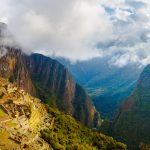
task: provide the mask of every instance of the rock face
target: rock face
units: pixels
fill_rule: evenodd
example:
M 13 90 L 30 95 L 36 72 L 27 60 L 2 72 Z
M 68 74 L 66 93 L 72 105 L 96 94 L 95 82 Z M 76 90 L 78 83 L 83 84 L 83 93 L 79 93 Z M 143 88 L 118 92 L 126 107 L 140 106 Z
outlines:
M 62 110 L 71 114 L 73 114 L 74 109 L 72 103 L 73 105 L 73 98 L 75 95 L 75 83 L 72 78 L 71 76 L 65 68 L 60 64 L 56 61 L 42 55 L 38 54 L 34 54 L 30 56 L 23 56 L 24 62 L 30 75 L 31 79 L 34 83 L 37 95 L 43 100 L 47 100 L 47 101 L 51 98 L 49 97 L 53 98 L 53 100 L 50 104 L 54 105 L 55 106 L 59 106 Z M 57 100 L 55 99 L 59 99 L 59 101 Z
M 150 65 L 148 65 L 144 70 L 141 75 L 138 81 L 137 87 L 135 89 L 133 93 L 122 105 L 119 112 L 113 125 L 113 135 L 117 138 L 123 141 L 127 144 L 129 145 L 129 149 L 133 150 L 137 150 L 141 144 L 142 143 L 147 144 L 145 145 L 150 145 L 150 98 Z M 120 135 L 123 138 L 119 138 Z
M 93 106 L 91 102 L 91 100 L 83 88 L 77 84 L 76 84 L 71 75 L 66 68 L 55 60 L 49 58 L 39 54 L 33 54 L 30 56 L 23 56 L 23 59 L 30 76 L 36 91 L 37 96 L 51 105 L 54 106 L 58 107 L 60 110 L 73 116 L 78 120 L 85 124 L 86 126 L 95 127 L 98 125 L 98 121 L 98 120 L 100 120 L 95 118 L 99 118 L 98 114 Z
M 38 54 L 33 54 L 29 56 L 22 53 L 20 49 L 13 46 L 7 46 L 4 44 L 0 44 L 0 52 L 4 55 L 1 55 L 0 60 L 0 75 L 1 77 L 9 79 L 10 82 L 16 82 L 18 86 L 22 88 L 33 96 L 35 96 L 43 100 L 43 101 L 51 106 L 56 107 L 60 110 L 73 116 L 79 121 L 80 121 L 85 125 L 91 127 L 96 127 L 100 124 L 100 120 L 99 115 L 92 104 L 91 100 L 84 89 L 75 83 L 71 75 L 65 67 L 55 60 L 45 56 Z M 1 36 L 5 38 L 5 34 Z
M 1 46 L 0 49 L 0 51 L 6 51 L 6 55 L 2 56 L 0 59 L 0 76 L 4 78 L 7 78 L 12 82 L 16 81 L 17 85 L 22 88 L 26 90 L 26 91 L 35 95 L 35 92 L 34 87 L 30 78 L 29 74 L 21 57 L 22 55 L 20 50 L 12 48 L 4 47 Z

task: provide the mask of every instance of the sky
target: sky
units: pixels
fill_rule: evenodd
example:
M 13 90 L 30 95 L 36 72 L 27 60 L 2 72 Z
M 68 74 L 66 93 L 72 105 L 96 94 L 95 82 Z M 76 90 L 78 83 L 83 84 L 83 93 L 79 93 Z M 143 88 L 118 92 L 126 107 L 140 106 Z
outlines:
M 137 63 L 140 65 L 146 65 L 150 63 L 150 0 L 41 0 L 0 0 L 0 21 L 8 24 L 9 29 L 16 39 L 16 40 L 23 48 L 26 53 L 36 52 L 44 54 L 48 56 L 53 56 L 64 57 L 74 62 L 81 60 L 87 60 L 96 57 L 109 57 L 109 63 L 117 66 L 122 67 L 128 64 Z

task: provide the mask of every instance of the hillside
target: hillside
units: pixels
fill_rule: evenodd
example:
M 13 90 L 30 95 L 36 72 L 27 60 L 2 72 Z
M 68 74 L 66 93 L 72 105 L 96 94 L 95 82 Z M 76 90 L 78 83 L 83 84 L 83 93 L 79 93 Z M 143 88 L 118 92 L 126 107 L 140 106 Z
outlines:
M 39 150 L 43 149 L 48 150 L 50 149 L 65 150 L 65 149 L 70 150 L 74 149 L 79 150 L 83 149 L 84 150 L 96 150 L 100 149 L 107 150 L 105 149 L 116 150 L 125 150 L 126 146 L 123 144 L 116 141 L 112 138 L 86 128 L 70 116 L 60 112 L 56 109 L 43 105 L 40 100 L 33 97 L 20 88 L 16 87 L 15 85 L 10 83 L 5 78 L 0 78 L 0 149 L 7 150 L 15 149 L 16 150 L 26 149 L 27 150 Z
M 150 145 L 150 119 L 149 115 L 150 113 L 150 65 L 148 65 L 144 70 L 141 75 L 138 81 L 137 87 L 135 89 L 133 93 L 122 105 L 119 112 L 114 121 L 113 128 L 113 136 L 114 136 L 118 139 L 124 142 L 128 145 L 131 150 L 137 150 L 141 144 L 142 143 L 147 144 L 145 145 Z

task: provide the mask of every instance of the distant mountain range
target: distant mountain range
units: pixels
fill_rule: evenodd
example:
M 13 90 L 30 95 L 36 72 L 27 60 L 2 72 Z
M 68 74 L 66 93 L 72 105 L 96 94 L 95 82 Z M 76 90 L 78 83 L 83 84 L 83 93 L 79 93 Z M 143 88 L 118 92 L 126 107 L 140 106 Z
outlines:
M 125 99 L 131 94 L 133 90 L 136 85 L 136 81 L 138 80 L 139 76 L 142 71 L 143 67 L 139 67 L 139 66 L 135 64 L 131 64 L 121 68 L 117 67 L 112 64 L 109 64 L 109 58 L 95 58 L 90 60 L 78 62 L 73 64 L 69 61 L 63 58 L 57 58 L 58 62 L 59 61 L 63 64 L 70 70 L 74 77 L 77 82 L 85 87 L 92 98 L 96 108 L 101 114 L 102 118 L 105 118 L 112 119 L 113 116 L 118 107 L 124 99 Z

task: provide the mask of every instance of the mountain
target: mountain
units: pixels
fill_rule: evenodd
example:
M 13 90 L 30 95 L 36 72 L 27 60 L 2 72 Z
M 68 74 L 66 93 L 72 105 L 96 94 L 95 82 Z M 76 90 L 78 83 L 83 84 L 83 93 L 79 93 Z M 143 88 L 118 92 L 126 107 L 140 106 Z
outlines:
M 94 58 L 90 60 L 84 61 L 80 61 L 75 63 L 71 63 L 67 60 L 63 58 L 55 58 L 62 63 L 70 70 L 74 77 L 77 82 L 85 87 L 92 98 L 92 99 L 96 108 L 101 114 L 102 118 L 106 118 L 111 119 L 114 115 L 115 112 L 123 100 L 129 96 L 135 87 L 140 74 L 142 71 L 143 67 L 139 68 L 139 66 L 135 64 L 131 64 L 123 67 L 121 68 L 117 67 L 110 63 L 109 64 L 110 60 L 107 56 L 103 58 Z
M 113 136 L 119 139 L 127 144 L 131 150 L 138 150 L 142 143 L 143 144 L 150 145 L 150 65 L 148 65 L 141 74 L 136 87 L 134 91 L 130 97 L 122 104 L 120 109 L 113 123 Z M 119 137 L 120 135 L 121 137 L 121 138 Z
M 13 83 L 17 83 L 17 86 L 23 89 L 27 92 L 34 96 L 35 96 L 51 106 L 55 107 L 62 111 L 69 114 L 74 117 L 79 121 L 81 121 L 85 125 L 89 127 L 97 127 L 100 123 L 100 119 L 99 114 L 96 110 L 92 103 L 90 98 L 87 93 L 80 85 L 76 84 L 68 70 L 62 65 L 57 61 L 43 55 L 37 54 L 27 55 L 22 52 L 20 48 L 12 45 L 7 46 L 7 43 L 5 43 L 0 46 L 0 52 L 5 52 L 6 54 L 1 56 L 0 61 L 0 75 L 1 77 L 9 79 L 9 81 Z M 5 39 L 5 34 L 3 34 L 1 38 Z M 3 28 L 0 29 L 3 31 Z
M 83 149 L 90 150 L 96 150 L 101 149 L 106 150 L 110 149 L 111 150 L 125 150 L 127 146 L 122 143 L 118 142 L 112 138 L 97 132 L 94 132 L 90 129 L 85 127 L 78 122 L 69 115 L 67 115 L 53 108 L 47 106 L 38 99 L 33 97 L 22 89 L 11 83 L 6 79 L 0 77 L 0 149 L 7 150 L 13 150 L 11 149 L 20 150 L 43 150 L 41 149 L 48 150 L 70 150 L 74 149 L 79 150 Z
M 80 85 L 76 84 L 71 75 L 65 67 L 56 61 L 42 55 L 36 54 L 32 54 L 34 55 L 24 57 L 24 61 L 28 70 L 29 73 L 39 97 L 43 100 L 46 100 L 50 105 L 57 106 L 60 110 L 70 114 L 76 118 L 78 120 L 79 120 L 88 126 L 95 127 L 98 125 L 99 115 L 93 105 L 90 98 L 86 92 Z M 48 100 L 53 97 L 53 101 Z

